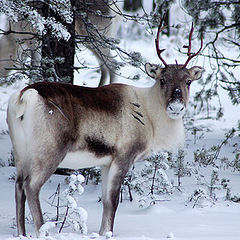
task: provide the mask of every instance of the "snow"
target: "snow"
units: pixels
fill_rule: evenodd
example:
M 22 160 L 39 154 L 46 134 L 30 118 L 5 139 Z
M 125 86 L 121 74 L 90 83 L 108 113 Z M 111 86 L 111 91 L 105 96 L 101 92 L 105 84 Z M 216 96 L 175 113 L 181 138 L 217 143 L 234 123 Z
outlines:
M 49 231 L 55 227 L 55 223 L 53 222 L 47 222 L 45 223 L 41 226 L 41 227 L 39 231 L 40 233 L 40 238 L 42 237 L 43 239 L 44 237 L 49 235 Z
M 107 239 L 111 238 L 113 235 L 112 231 L 108 231 L 108 233 L 107 231 L 105 235 Z
M 189 200 L 196 189 L 204 196 L 206 195 L 206 187 L 197 185 L 196 176 L 204 175 L 206 181 L 210 181 L 213 168 L 198 167 L 198 174 L 193 174 L 182 178 L 182 191 L 175 190 L 170 196 L 159 196 L 157 203 L 140 208 L 136 196 L 133 202 L 126 200 L 120 203 L 115 220 L 113 237 L 111 232 L 101 237 L 96 233 L 100 226 L 102 206 L 98 201 L 101 191 L 101 186 L 92 184 L 84 185 L 82 176 L 72 176 L 72 182 L 78 182 L 80 185 L 69 184 L 82 195 L 76 200 L 68 194 L 68 199 L 72 208 L 81 213 L 83 223 L 87 221 L 88 234 L 84 236 L 70 228 L 64 228 L 62 232 L 58 233 L 54 223 L 48 222 L 42 228 L 40 239 L 53 240 L 101 239 L 132 240 L 153 240 L 157 239 L 164 240 L 170 239 L 183 240 L 240 240 L 239 218 L 240 214 L 240 204 L 225 200 L 225 192 L 221 190 L 216 190 L 218 201 L 210 202 L 203 197 L 196 205 Z M 11 152 L 11 143 L 7 133 L 6 114 L 7 101 L 12 92 L 22 88 L 26 83 L 18 82 L 8 87 L 0 87 L 0 165 L 6 165 L 0 168 L 0 240 L 37 239 L 34 230 L 33 222 L 27 206 L 26 212 L 28 237 L 16 236 L 14 190 L 14 181 L 15 167 L 7 167 Z M 192 116 L 193 126 L 203 126 L 212 130 L 210 132 L 204 131 L 204 139 L 197 135 L 197 140 L 195 145 L 193 136 L 189 131 L 186 135 L 187 154 L 186 161 L 193 162 L 193 151 L 204 147 L 209 149 L 213 145 L 218 145 L 223 141 L 226 130 L 237 126 L 240 115 L 239 107 L 232 105 L 225 91 L 219 89 L 225 116 L 219 120 L 203 120 L 200 115 Z M 153 38 L 149 34 L 148 38 L 138 39 L 133 39 L 128 36 L 121 41 L 121 46 L 129 51 L 137 51 L 141 52 L 145 60 L 154 63 L 159 63 L 155 50 Z M 55 216 L 56 209 L 49 204 L 49 198 L 55 191 L 56 187 L 60 182 L 62 191 L 68 188 L 64 176 L 53 175 L 43 187 L 40 196 L 42 208 L 46 220 Z M 144 72 L 130 66 L 122 68 L 122 76 L 140 74 L 140 80 L 135 82 L 119 76 L 119 81 L 143 87 L 152 85 L 153 81 L 146 76 Z M 181 55 L 171 46 L 181 39 L 163 37 L 161 44 L 167 49 L 164 56 L 170 64 L 174 62 L 176 57 L 181 62 L 185 62 L 185 56 Z M 217 172 L 221 178 L 231 179 L 231 193 L 238 195 L 240 188 L 240 172 L 220 168 Z M 88 83 L 89 86 L 95 86 L 100 74 L 91 69 L 83 71 L 77 75 L 77 84 Z M 235 135 L 219 154 L 233 160 L 232 145 L 239 142 L 239 137 Z M 194 65 L 204 66 L 206 72 L 203 77 L 204 79 L 211 70 L 207 60 L 199 56 L 194 62 Z M 97 64 L 96 59 L 86 50 L 81 53 L 81 57 L 94 68 Z M 177 178 L 170 169 L 166 169 L 167 177 L 162 169 L 161 173 L 167 181 L 171 178 L 171 183 L 176 185 Z M 191 86 L 191 97 L 200 88 L 199 84 L 195 81 Z M 217 104 L 217 100 L 213 100 L 212 104 Z M 197 40 L 194 46 L 199 46 Z M 189 106 L 189 112 L 194 110 Z M 202 116 L 207 113 L 201 112 Z M 166 52 L 170 52 L 169 56 Z
M 136 203 L 124 202 L 119 205 L 119 209 L 116 217 L 115 228 L 113 239 L 132 240 L 168 239 L 173 234 L 175 239 L 186 240 L 236 240 L 240 238 L 239 221 L 240 208 L 238 204 L 223 201 L 212 206 L 201 208 L 194 208 L 185 205 L 186 197 L 180 195 L 175 197 L 171 201 L 167 201 L 156 204 L 144 209 L 140 209 Z M 14 182 L 8 180 L 9 176 L 15 172 L 15 168 L 5 167 L 0 169 L 0 189 L 5 193 L 0 195 L 0 239 L 9 240 L 14 240 L 21 239 L 13 237 L 16 233 L 16 228 L 13 224 L 13 218 L 15 213 L 14 194 Z M 88 224 L 89 230 L 89 237 L 82 237 L 78 233 L 68 232 L 64 232 L 60 234 L 50 232 L 50 236 L 43 239 L 55 240 L 59 239 L 63 240 L 92 239 L 94 235 L 96 239 L 105 239 L 105 237 L 100 237 L 96 234 L 92 234 L 97 231 L 100 223 L 101 211 L 101 203 L 97 203 L 97 197 L 100 193 L 100 186 L 85 186 L 85 191 L 80 200 L 81 206 L 85 208 L 89 216 Z M 65 188 L 64 177 L 60 176 L 52 176 L 51 180 L 47 182 L 42 190 L 41 197 L 42 205 L 44 212 L 55 211 L 45 202 L 54 191 L 59 181 Z M 28 233 L 34 236 L 34 229 L 32 223 L 27 224 Z M 187 188 L 192 185 L 188 180 L 188 185 L 184 184 Z M 239 179 L 239 174 L 236 178 L 235 180 Z M 34 240 L 35 236 L 30 239 Z M 30 213 L 27 210 L 27 215 Z
M 173 233 L 169 233 L 167 236 L 168 239 L 174 239 L 174 234 Z

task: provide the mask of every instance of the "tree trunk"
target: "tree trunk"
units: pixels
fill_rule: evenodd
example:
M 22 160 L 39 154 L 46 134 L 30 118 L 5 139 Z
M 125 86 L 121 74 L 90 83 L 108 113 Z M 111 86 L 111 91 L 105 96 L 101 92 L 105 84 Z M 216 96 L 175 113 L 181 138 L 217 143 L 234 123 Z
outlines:
M 41 62 L 42 67 L 43 79 L 47 81 L 53 81 L 73 83 L 74 73 L 74 65 L 75 43 L 75 14 L 73 14 L 73 22 L 69 24 L 65 22 L 54 12 L 50 9 L 49 5 L 46 0 L 42 6 L 41 11 L 43 16 L 47 18 L 54 17 L 56 21 L 62 23 L 67 29 L 71 36 L 69 40 L 62 39 L 60 40 L 53 36 L 51 29 L 47 28 L 47 32 L 43 35 L 42 44 L 42 64 Z M 75 0 L 71 0 L 72 10 L 74 5 Z
M 142 0 L 124 0 L 124 5 L 123 9 L 126 11 L 135 11 L 139 9 L 141 6 L 142 8 Z
M 163 1 L 158 3 L 158 6 L 157 6 L 156 5 L 154 0 L 153 1 L 153 11 L 154 11 L 156 7 L 157 7 L 157 11 L 158 11 L 161 16 L 164 16 L 164 25 L 168 26 L 167 27 L 165 31 L 163 31 L 163 35 L 164 33 L 168 36 L 170 36 L 170 27 L 169 29 L 170 23 L 170 8 L 169 3 L 163 0 Z

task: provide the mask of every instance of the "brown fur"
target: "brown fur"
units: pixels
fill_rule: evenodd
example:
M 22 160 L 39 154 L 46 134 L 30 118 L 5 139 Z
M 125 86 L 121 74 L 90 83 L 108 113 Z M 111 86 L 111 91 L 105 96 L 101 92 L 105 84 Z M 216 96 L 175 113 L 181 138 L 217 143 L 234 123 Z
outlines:
M 90 88 L 60 83 L 62 84 L 56 83 L 42 82 L 40 83 L 33 84 L 23 89 L 22 93 L 28 89 L 33 88 L 37 90 L 41 97 L 47 101 L 50 99 L 52 101 L 58 105 L 65 112 L 68 117 L 74 121 L 79 121 L 79 116 L 72 116 L 82 108 L 99 112 L 106 112 L 109 114 L 117 115 L 122 105 L 123 97 L 121 91 L 125 86 L 122 84 L 117 84 L 106 86 L 99 88 Z
M 157 77 L 158 80 L 163 79 L 168 82 L 166 83 L 168 84 L 161 85 L 161 90 L 164 95 L 165 102 L 165 106 L 167 106 L 168 102 L 172 100 L 174 98 L 173 94 L 173 90 L 177 88 L 181 90 L 181 97 L 183 100 L 183 102 L 187 103 L 189 96 L 189 87 L 187 84 L 183 84 L 181 83 L 187 79 L 191 79 L 191 77 L 190 72 L 186 71 L 186 69 L 182 69 L 181 65 L 170 65 L 166 67 L 165 67 Z
M 100 166 L 102 171 L 102 191 L 103 213 L 100 235 L 113 230 L 114 219 L 118 203 L 121 184 L 127 172 L 134 162 L 162 149 L 170 150 L 176 148 L 182 143 L 184 135 L 182 118 L 183 114 L 182 109 L 187 105 L 189 90 L 188 82 L 200 78 L 203 71 L 202 67 L 194 67 L 190 69 L 182 69 L 175 65 L 164 68 L 147 63 L 146 68 L 147 73 L 157 81 L 151 88 L 138 88 L 121 84 L 114 84 L 97 88 L 86 88 L 67 84 L 42 82 L 31 85 L 11 96 L 8 109 L 8 122 L 10 135 L 13 145 L 17 171 L 16 192 L 16 207 L 18 234 L 25 235 L 24 208 L 26 197 L 33 217 L 37 233 L 43 222 L 39 199 L 39 192 L 42 186 L 56 169 L 59 165 L 77 169 L 84 167 Z

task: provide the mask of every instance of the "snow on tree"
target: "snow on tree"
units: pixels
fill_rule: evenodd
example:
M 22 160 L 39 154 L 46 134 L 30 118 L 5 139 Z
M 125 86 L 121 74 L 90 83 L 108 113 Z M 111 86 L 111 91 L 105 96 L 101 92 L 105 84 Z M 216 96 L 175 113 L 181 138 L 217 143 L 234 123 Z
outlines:
M 169 168 L 168 162 L 167 157 L 168 159 L 168 153 L 163 152 L 146 159 L 144 166 L 133 174 L 131 183 L 130 184 L 132 189 L 139 195 L 138 200 L 141 206 L 143 206 L 154 203 L 158 201 L 161 194 L 168 194 L 172 192 L 172 185 L 168 178 L 168 177 L 165 171 Z
M 226 90 L 227 90 L 233 104 L 240 104 L 240 84 L 239 75 L 233 73 L 238 66 L 239 68 L 240 60 L 239 61 L 240 47 L 239 43 L 240 35 L 240 5 L 239 1 L 231 0 L 222 1 L 212 0 L 202 0 L 198 1 L 184 0 L 183 4 L 189 15 L 191 15 L 194 21 L 195 25 L 198 29 L 201 35 L 204 35 L 205 41 L 205 48 L 208 48 L 208 53 L 207 57 L 216 61 L 217 68 L 213 69 L 213 73 L 209 75 L 209 80 L 217 80 L 215 85 L 209 93 L 212 96 L 217 94 L 214 90 L 217 86 L 221 86 Z M 226 51 L 226 49 L 231 49 L 230 51 Z
M 22 42 L 17 43 L 16 48 L 24 49 L 22 45 L 25 43 L 32 49 L 25 49 L 30 52 L 27 56 L 33 58 L 30 64 L 25 64 L 17 54 L 18 59 L 11 58 L 11 61 L 20 61 L 18 63 L 21 67 L 16 70 L 20 70 L 33 81 L 46 80 L 59 81 L 60 77 L 62 81 L 73 82 L 73 67 L 75 48 L 74 42 L 75 38 L 75 20 L 73 8 L 71 0 L 66 0 L 62 1 L 58 0 L 51 0 L 46 2 L 42 1 L 31 1 L 25 0 L 21 1 L 5 0 L 0 2 L 0 13 L 4 13 L 7 17 L 9 22 L 9 29 L 2 31 L 6 39 L 9 34 L 16 34 L 16 41 L 18 41 L 18 36 L 21 36 Z M 40 60 L 42 54 L 42 61 Z M 14 63 L 13 67 L 16 67 Z
M 40 229 L 40 237 L 44 237 L 49 235 L 49 233 L 52 228 L 59 227 L 58 233 L 61 233 L 64 227 L 72 227 L 73 230 L 79 232 L 84 235 L 88 234 L 87 233 L 87 221 L 88 215 L 85 209 L 79 206 L 78 202 L 79 196 L 84 193 L 84 189 L 82 185 L 86 179 L 80 174 L 76 173 L 71 175 L 66 179 L 67 185 L 67 189 L 60 195 L 60 184 L 58 184 L 56 191 L 53 195 L 48 198 L 53 199 L 50 205 L 56 208 L 56 217 L 52 218 L 48 217 L 46 222 L 42 226 Z M 60 209 L 66 209 L 64 214 Z M 56 202 L 56 205 L 53 203 Z
M 67 202 L 67 207 L 66 222 L 72 226 L 73 226 L 74 231 L 79 231 L 86 236 L 87 232 L 87 223 L 86 225 L 88 215 L 86 211 L 86 210 L 81 207 L 78 207 L 77 201 L 79 195 L 83 194 L 84 190 L 83 186 L 82 188 L 82 184 L 85 180 L 84 177 L 80 174 L 76 175 L 72 174 L 70 177 L 70 181 L 68 187 L 64 192 L 63 194 Z

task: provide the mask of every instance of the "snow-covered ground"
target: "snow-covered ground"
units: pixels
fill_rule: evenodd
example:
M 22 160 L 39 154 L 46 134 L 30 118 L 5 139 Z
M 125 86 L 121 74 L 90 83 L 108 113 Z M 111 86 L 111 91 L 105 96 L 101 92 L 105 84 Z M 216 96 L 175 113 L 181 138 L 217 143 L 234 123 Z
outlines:
M 160 201 L 153 205 L 140 208 L 136 197 L 132 203 L 127 200 L 120 202 L 115 222 L 114 236 L 110 239 L 131 240 L 169 239 L 186 240 L 240 240 L 240 203 L 236 203 L 225 200 L 225 190 L 217 191 L 218 199 L 213 205 L 208 202 L 193 208 L 193 203 L 189 202 L 190 196 L 197 187 L 196 175 L 191 176 L 183 177 L 181 191 L 176 190 L 173 194 L 159 197 Z M 11 143 L 7 132 L 6 115 L 7 101 L 11 93 L 25 86 L 24 82 L 18 82 L 8 87 L 0 87 L 0 164 L 5 166 L 0 168 L 0 239 L 8 240 L 27 239 L 35 239 L 34 226 L 27 208 L 27 226 L 28 238 L 16 237 L 14 187 L 13 177 L 15 172 L 15 167 L 6 167 L 11 152 Z M 209 148 L 214 145 L 218 145 L 223 141 L 226 130 L 237 126 L 240 115 L 239 107 L 233 106 L 224 91 L 219 90 L 225 116 L 219 120 L 203 120 L 199 117 L 191 116 L 195 126 L 203 125 L 212 131 L 204 130 L 204 138 L 196 140 L 194 145 L 194 137 L 189 131 L 186 136 L 187 152 L 185 162 L 193 162 L 193 151 L 202 147 Z M 46 239 L 53 240 L 58 239 L 62 240 L 93 239 L 100 226 L 102 207 L 98 200 L 101 195 L 101 187 L 90 183 L 84 186 L 85 190 L 78 202 L 88 213 L 88 236 L 82 236 L 70 229 L 65 229 L 59 235 L 54 228 Z M 128 36 L 121 41 L 121 46 L 128 50 L 132 50 L 141 52 L 145 60 L 154 63 L 160 63 L 155 52 L 154 40 L 151 36 L 140 39 L 133 39 Z M 43 187 L 41 193 L 42 208 L 45 216 L 54 216 L 56 209 L 49 204 L 49 198 L 56 190 L 58 183 L 61 183 L 61 190 L 66 189 L 65 177 L 54 175 Z M 121 71 L 124 76 L 140 74 L 140 80 L 135 82 L 119 77 L 118 81 L 143 87 L 151 85 L 152 81 L 140 70 L 127 65 Z M 176 57 L 180 63 L 185 61 L 185 56 L 179 54 L 173 47 L 180 39 L 162 37 L 161 44 L 170 55 L 165 55 L 167 62 L 174 63 Z M 230 178 L 232 194 L 240 194 L 240 173 L 221 168 L 219 172 L 219 178 Z M 94 87 L 100 74 L 92 70 L 86 70 L 76 76 L 78 84 L 87 84 Z M 233 161 L 233 144 L 240 142 L 239 136 L 235 136 L 220 152 L 220 156 L 225 156 Z M 198 57 L 193 64 L 202 66 L 207 70 L 203 77 L 204 79 L 211 70 L 208 65 L 208 61 L 202 57 Z M 97 64 L 95 58 L 87 51 L 83 51 L 81 57 L 91 65 Z M 209 168 L 198 168 L 200 173 L 209 181 L 213 169 Z M 191 87 L 192 95 L 201 88 L 196 81 Z M 176 184 L 176 176 L 169 169 L 167 173 L 169 178 Z M 193 46 L 198 46 L 198 40 Z M 190 114 L 194 111 L 190 107 Z M 105 236 L 98 239 L 105 239 Z M 201 116 L 205 115 L 204 111 Z
M 221 201 L 215 205 L 202 208 L 193 208 L 186 203 L 188 188 L 194 188 L 189 180 L 187 185 L 183 184 L 186 189 L 186 193 L 176 195 L 171 197 L 171 201 L 164 201 L 143 209 L 139 208 L 135 201 L 131 203 L 127 201 L 120 203 L 115 224 L 115 230 L 113 239 L 129 240 L 166 239 L 170 239 L 171 233 L 176 239 L 185 240 L 236 240 L 240 239 L 239 220 L 240 211 L 239 204 Z M 15 169 L 7 167 L 8 168 L 0 168 L 0 181 L 1 191 L 0 200 L 1 204 L 0 209 L 0 239 L 16 240 L 18 239 L 13 237 L 16 233 L 16 229 L 14 221 L 15 206 L 14 199 L 14 182 L 8 179 L 14 173 Z M 98 231 L 101 217 L 101 203 L 97 202 L 100 191 L 100 186 L 87 186 L 83 195 L 81 196 L 80 203 L 88 212 L 88 226 L 89 236 L 93 232 Z M 45 212 L 55 213 L 55 208 L 51 208 L 47 202 L 49 198 L 53 193 L 60 181 L 63 189 L 67 187 L 64 183 L 64 178 L 59 176 L 53 176 L 42 189 L 41 196 L 42 206 Z M 53 239 L 70 240 L 81 239 L 80 235 L 69 230 L 65 230 L 60 234 L 53 233 L 46 239 L 53 240 Z M 29 235 L 34 235 L 34 231 L 32 223 L 27 225 Z M 86 235 L 83 239 L 90 239 Z M 236 182 L 239 176 L 235 176 Z

